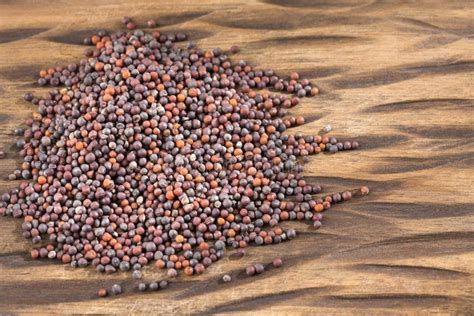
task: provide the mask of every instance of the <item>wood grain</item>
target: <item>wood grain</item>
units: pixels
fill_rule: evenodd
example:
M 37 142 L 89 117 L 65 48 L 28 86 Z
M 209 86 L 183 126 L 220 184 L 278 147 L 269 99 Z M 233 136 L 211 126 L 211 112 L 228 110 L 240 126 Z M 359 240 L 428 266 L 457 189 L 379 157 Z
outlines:
M 297 0 L 165 1 L 55 1 L 1 0 L 0 5 L 0 146 L 8 152 L 0 167 L 0 192 L 17 185 L 4 180 L 19 162 L 11 132 L 36 110 L 21 99 L 28 90 L 39 94 L 45 91 L 34 84 L 39 68 L 77 61 L 83 52 L 82 37 L 98 29 L 119 29 L 121 16 L 130 15 L 142 24 L 149 18 L 156 18 L 162 31 L 183 30 L 203 48 L 239 46 L 243 49 L 233 60 L 244 59 L 262 68 L 272 68 L 282 75 L 295 70 L 317 83 L 322 93 L 318 97 L 305 99 L 292 113 L 305 115 L 309 122 L 294 131 L 316 134 L 326 123 L 333 126 L 335 137 L 360 139 L 362 150 L 314 157 L 304 170 L 310 182 L 322 184 L 326 192 L 369 184 L 373 190 L 370 196 L 336 206 L 327 213 L 322 228 L 316 232 L 304 223 L 289 223 L 300 235 L 290 243 L 249 249 L 249 255 L 237 261 L 230 255 L 198 277 L 181 277 L 167 291 L 142 294 L 132 291 L 133 283 L 128 274 L 100 275 L 91 268 L 73 269 L 60 264 L 29 259 L 30 241 L 21 238 L 20 221 L 0 218 L 0 313 L 63 313 L 244 314 L 356 314 L 417 313 L 474 314 L 474 54 L 474 4 L 470 1 Z M 246 264 L 270 261 L 278 252 L 286 263 L 283 268 L 269 271 L 257 277 L 248 278 L 241 271 Z M 104 300 L 96 299 L 97 287 L 120 281 L 126 291 L 125 295 Z M 150 266 L 145 270 L 148 280 L 159 279 L 164 274 Z M 220 277 L 229 272 L 236 280 L 230 284 L 222 284 Z

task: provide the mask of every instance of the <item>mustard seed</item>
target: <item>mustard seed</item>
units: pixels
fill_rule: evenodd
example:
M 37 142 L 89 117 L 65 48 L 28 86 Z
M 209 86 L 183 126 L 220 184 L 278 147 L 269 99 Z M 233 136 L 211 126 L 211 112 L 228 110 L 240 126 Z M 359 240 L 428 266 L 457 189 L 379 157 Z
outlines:
M 247 272 L 245 273 L 249 276 L 251 276 L 255 275 L 256 271 L 254 266 L 248 266 L 245 271 Z
M 118 284 L 114 284 L 111 289 L 111 291 L 114 295 L 118 295 L 122 293 L 122 289 L 120 285 Z
M 106 297 L 108 294 L 107 290 L 104 288 L 100 288 L 98 292 L 98 296 L 101 297 Z
M 264 272 L 265 270 L 264 266 L 261 264 L 255 264 L 254 266 L 255 272 L 256 274 L 260 274 Z
M 226 274 L 222 277 L 223 282 L 227 283 L 231 281 L 232 279 L 230 275 Z
M 360 191 L 362 195 L 366 195 L 370 192 L 369 187 L 365 186 L 362 186 L 360 189 Z
M 329 125 L 324 126 L 323 131 L 326 133 L 328 133 L 332 131 L 332 126 L 328 124 Z
M 278 268 L 282 266 L 283 262 L 281 258 L 275 258 L 272 263 L 272 265 L 276 268 Z
M 149 290 L 151 291 L 155 291 L 159 289 L 160 287 L 158 282 L 151 282 L 149 285 Z
M 17 143 L 24 163 L 9 175 L 10 180 L 25 180 L 0 200 L 0 214 L 24 219 L 21 232 L 35 244 L 45 245 L 31 253 L 32 258 L 51 258 L 76 267 L 93 266 L 97 271 L 107 273 L 132 270 L 133 279 L 142 279 L 140 270 L 151 262 L 159 269 L 166 269 L 169 277 L 175 277 L 182 271 L 187 275 L 199 274 L 223 257 L 228 248 L 238 249 L 238 255 L 244 255 L 247 245 L 268 245 L 287 241 L 297 237 L 294 229 L 282 230 L 280 221 L 295 220 L 312 221 L 315 228 L 319 228 L 322 220 L 320 213 L 329 210 L 334 203 L 350 200 L 353 195 L 348 191 L 321 198 L 313 197 L 322 187 L 305 182 L 299 159 L 307 160 L 309 155 L 359 148 L 357 141 L 341 142 L 333 137 L 290 134 L 287 129 L 306 123 L 303 116 L 288 116 L 288 109 L 300 104 L 301 98 L 318 95 L 318 88 L 295 72 L 285 79 L 270 69 L 260 70 L 243 61 L 233 62 L 222 49 L 201 50 L 194 43 L 181 48 L 175 43 L 187 39 L 184 33 L 147 32 L 138 28 L 128 16 L 121 20 L 128 30 L 111 33 L 100 31 L 85 40 L 90 47 L 84 52 L 85 58 L 77 63 L 39 71 L 38 85 L 53 87 L 47 96 L 38 98 L 26 93 L 24 99 L 35 104 L 39 110 L 26 123 L 26 129 L 14 133 L 22 138 Z M 248 275 L 264 272 L 264 265 L 258 264 L 245 269 Z M 269 89 L 288 92 L 290 96 L 265 92 Z M 157 23 L 151 19 L 146 25 L 153 28 Z M 231 46 L 230 53 L 236 53 L 239 48 Z M 112 293 L 120 289 L 114 285 Z M 361 194 L 369 191 L 361 188 Z

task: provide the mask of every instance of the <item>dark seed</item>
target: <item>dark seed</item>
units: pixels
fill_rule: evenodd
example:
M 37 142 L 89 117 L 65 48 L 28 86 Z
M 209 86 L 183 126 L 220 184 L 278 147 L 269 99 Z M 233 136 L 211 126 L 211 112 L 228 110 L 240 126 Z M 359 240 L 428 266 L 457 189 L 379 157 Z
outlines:
M 122 293 L 122 289 L 120 285 L 116 284 L 114 284 L 111 289 L 111 291 L 114 295 L 118 295 Z

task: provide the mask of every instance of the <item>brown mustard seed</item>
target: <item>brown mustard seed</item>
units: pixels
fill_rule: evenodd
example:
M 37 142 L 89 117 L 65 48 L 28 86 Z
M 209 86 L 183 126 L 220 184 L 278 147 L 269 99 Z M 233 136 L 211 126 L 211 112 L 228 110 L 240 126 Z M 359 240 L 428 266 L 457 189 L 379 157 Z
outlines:
M 107 290 L 104 288 L 100 288 L 98 291 L 98 296 L 101 297 L 106 297 L 108 294 Z
M 272 263 L 272 265 L 276 268 L 278 268 L 282 266 L 283 264 L 283 262 L 281 258 L 275 258 Z
M 369 187 L 365 186 L 362 186 L 360 189 L 360 191 L 362 195 L 366 195 L 370 192 Z
M 83 42 L 90 46 L 78 63 L 46 69 L 39 71 L 38 85 L 51 86 L 52 90 L 42 98 L 26 95 L 24 100 L 35 103 L 39 110 L 27 121 L 18 144 L 23 162 L 8 178 L 23 180 L 18 187 L 0 197 L 0 214 L 23 219 L 23 235 L 41 248 L 31 251 L 31 257 L 56 259 L 75 267 L 91 266 L 100 272 L 133 271 L 133 278 L 141 277 L 141 268 L 154 261 L 157 268 L 166 269 L 169 277 L 175 277 L 182 271 L 187 275 L 199 274 L 224 256 L 227 248 L 235 248 L 242 255 L 248 245 L 266 245 L 288 241 L 296 237 L 296 230 L 280 228 L 281 220 L 311 220 L 315 229 L 321 226 L 322 212 L 329 210 L 333 204 L 351 199 L 353 195 L 348 191 L 318 198 L 312 195 L 321 191 L 321 187 L 305 182 L 298 159 L 321 153 L 357 149 L 358 142 L 340 141 L 333 137 L 287 133 L 289 128 L 306 123 L 303 116 L 288 116 L 288 109 L 299 104 L 301 98 L 317 95 L 319 90 L 309 81 L 292 72 L 289 80 L 279 76 L 272 69 L 260 70 L 243 61 L 233 62 L 222 49 L 202 50 L 192 44 L 180 48 L 173 43 L 187 39 L 184 33 L 147 32 L 137 29 L 129 17 L 122 20 L 129 30 L 110 34 L 101 30 Z M 258 264 L 245 269 L 248 275 L 264 272 L 264 265 Z M 261 92 L 266 89 L 282 91 L 293 95 Z

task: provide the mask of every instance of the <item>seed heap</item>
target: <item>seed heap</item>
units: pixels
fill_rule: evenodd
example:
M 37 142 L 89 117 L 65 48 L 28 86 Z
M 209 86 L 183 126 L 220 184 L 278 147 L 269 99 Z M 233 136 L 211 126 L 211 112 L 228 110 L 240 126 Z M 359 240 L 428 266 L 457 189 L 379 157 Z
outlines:
M 184 34 L 147 33 L 140 30 L 111 34 L 100 32 L 84 41 L 95 46 L 84 51 L 86 58 L 75 64 L 40 71 L 38 84 L 57 87 L 41 99 L 28 94 L 24 97 L 38 106 L 38 113 L 28 120 L 21 151 L 23 165 L 10 178 L 24 179 L 17 189 L 2 195 L 0 214 L 23 219 L 23 235 L 39 247 L 31 252 L 32 257 L 57 259 L 74 267 L 95 266 L 98 271 L 110 273 L 119 270 L 137 270 L 154 260 L 157 267 L 168 269 L 168 275 L 174 278 L 181 269 L 189 276 L 203 271 L 224 255 L 225 247 L 244 249 L 248 244 L 265 245 L 282 242 L 295 237 L 296 231 L 281 229 L 280 222 L 290 220 L 309 220 L 319 227 L 323 212 L 333 204 L 353 197 L 350 191 L 319 197 L 312 196 L 321 191 L 321 186 L 308 184 L 302 177 L 297 158 L 319 153 L 355 149 L 359 146 L 357 142 L 338 142 L 335 137 L 283 135 L 289 127 L 304 124 L 304 117 L 287 117 L 287 110 L 299 103 L 301 97 L 318 95 L 318 89 L 294 72 L 288 81 L 278 76 L 271 70 L 257 70 L 243 61 L 232 63 L 221 49 L 203 51 L 191 44 L 183 48 L 173 43 L 187 38 Z M 250 274 L 262 273 L 263 265 L 248 268 Z M 258 88 L 294 94 L 290 96 L 269 92 L 256 92 Z M 135 26 L 129 19 L 124 21 L 132 30 Z

